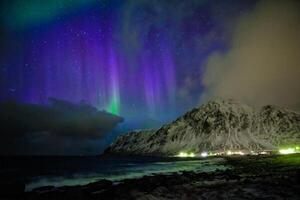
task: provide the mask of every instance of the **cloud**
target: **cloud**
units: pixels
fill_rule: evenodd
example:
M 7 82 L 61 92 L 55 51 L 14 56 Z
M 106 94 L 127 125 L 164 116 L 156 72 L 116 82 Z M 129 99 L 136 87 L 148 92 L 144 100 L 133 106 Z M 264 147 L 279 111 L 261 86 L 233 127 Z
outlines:
M 89 105 L 83 103 L 78 105 L 64 101 L 55 99 L 51 99 L 51 103 L 47 106 L 30 104 L 21 104 L 13 102 L 8 102 L 0 104 L 0 121 L 1 125 L 0 144 L 0 154 L 20 154 L 42 153 L 49 153 L 60 154 L 84 151 L 90 146 L 87 144 L 94 140 L 98 140 L 114 129 L 118 123 L 122 122 L 123 118 L 107 113 L 103 111 L 99 111 L 95 108 Z
M 300 109 L 300 58 L 299 54 L 300 50 L 300 42 L 299 38 L 300 34 L 300 3 L 296 1 L 259 1 L 251 13 L 244 15 L 239 21 L 233 33 L 231 44 L 228 52 L 215 52 L 208 58 L 205 72 L 202 79 L 202 83 L 205 88 L 205 90 L 201 97 L 202 101 L 218 97 L 229 98 L 233 98 L 253 105 L 274 104 L 295 109 Z

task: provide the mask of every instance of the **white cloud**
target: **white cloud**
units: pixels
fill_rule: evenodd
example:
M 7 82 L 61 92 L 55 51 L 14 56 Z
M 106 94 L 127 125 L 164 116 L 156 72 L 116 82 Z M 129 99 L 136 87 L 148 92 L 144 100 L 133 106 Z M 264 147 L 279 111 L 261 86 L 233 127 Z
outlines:
M 300 11 L 300 2 L 294 1 L 260 1 L 252 12 L 242 17 L 239 21 L 233 35 L 230 49 L 225 53 L 218 52 L 213 54 L 208 58 L 204 75 L 202 80 L 205 90 L 201 97 L 202 102 L 215 97 L 232 98 L 254 105 L 274 104 L 286 107 L 300 109 Z

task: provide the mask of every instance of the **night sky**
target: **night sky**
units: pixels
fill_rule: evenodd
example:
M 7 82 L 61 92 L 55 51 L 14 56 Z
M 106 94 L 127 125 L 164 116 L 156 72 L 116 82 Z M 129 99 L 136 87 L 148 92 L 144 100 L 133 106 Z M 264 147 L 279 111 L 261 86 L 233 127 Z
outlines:
M 171 119 L 187 109 L 199 104 L 197 97 L 201 92 L 201 83 L 194 86 L 190 84 L 201 75 L 201 65 L 209 54 L 214 51 L 226 49 L 226 32 L 224 23 L 238 16 L 246 10 L 250 9 L 254 2 L 224 1 L 124 1 L 77 0 L 47 1 L 33 0 L 13 0 L 2 4 L 1 15 L 1 54 L 4 55 L 1 61 L 1 99 L 14 99 L 18 101 L 42 104 L 47 102 L 49 96 L 74 102 L 85 101 L 97 107 L 122 116 L 144 116 L 160 120 Z M 185 87 L 191 87 L 187 92 Z
M 233 68 L 237 65 L 236 52 L 245 52 L 251 58 L 241 56 L 246 62 L 256 60 L 255 51 L 248 53 L 247 47 L 256 44 L 263 54 L 269 50 L 260 48 L 261 41 L 268 41 L 268 36 L 255 35 L 258 31 L 264 32 L 265 27 L 275 35 L 270 44 L 274 44 L 273 49 L 279 49 L 279 56 L 291 49 L 299 54 L 298 47 L 290 47 L 289 44 L 299 44 L 298 36 L 293 40 L 299 32 L 299 4 L 292 1 L 286 4 L 282 1 L 273 5 L 272 1 L 202 0 L 63 0 L 56 1 L 48 0 L 1 0 L 0 15 L 0 100 L 43 105 L 48 104 L 50 97 L 74 103 L 83 102 L 116 115 L 122 116 L 126 121 L 151 120 L 162 122 L 173 120 L 187 110 L 215 97 L 233 97 L 251 104 L 261 104 L 266 99 L 271 100 L 275 103 L 294 108 L 300 105 L 298 96 L 287 97 L 288 103 L 280 97 L 272 98 L 272 94 L 291 89 L 294 95 L 299 87 L 299 62 L 297 54 L 283 59 L 295 61 L 292 70 L 288 70 L 287 63 L 282 64 L 285 70 L 277 72 L 281 74 L 291 71 L 296 80 L 290 84 L 292 88 L 280 87 L 275 86 L 274 90 L 264 86 L 273 81 L 295 80 L 287 75 L 285 80 L 278 75 L 279 79 L 272 79 L 267 83 L 258 81 L 258 84 L 246 85 L 247 82 L 256 83 L 257 74 L 269 74 L 268 72 L 240 70 Z M 255 102 L 261 94 L 256 92 L 247 92 L 249 87 L 263 89 L 262 94 L 271 90 L 271 97 Z M 248 66 L 261 69 L 259 61 L 264 59 L 264 67 L 270 59 L 262 58 Z M 264 19 L 267 25 L 269 19 L 279 26 L 276 30 L 264 25 Z M 283 36 L 280 30 L 286 27 L 281 24 L 294 28 Z M 273 41 L 279 41 L 283 38 L 293 38 L 278 44 Z M 253 42 L 253 38 L 263 38 L 258 43 Z M 236 77 L 240 78 L 239 82 L 232 82 Z M 236 92 L 228 92 L 230 88 Z M 252 96 L 244 95 L 244 91 Z M 275 72 L 272 77 L 278 77 Z M 282 48 L 282 44 L 288 44 Z M 265 76 L 258 79 L 263 80 Z M 233 71 L 238 73 L 233 75 Z

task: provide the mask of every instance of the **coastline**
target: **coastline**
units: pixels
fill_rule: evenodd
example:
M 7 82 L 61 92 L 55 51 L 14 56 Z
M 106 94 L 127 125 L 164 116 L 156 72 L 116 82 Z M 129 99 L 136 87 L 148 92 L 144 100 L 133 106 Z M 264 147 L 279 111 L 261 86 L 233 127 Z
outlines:
M 161 174 L 134 179 L 127 179 L 117 182 L 103 180 L 80 186 L 68 186 L 58 187 L 48 186 L 35 189 L 30 192 L 19 192 L 10 193 L 7 189 L 5 199 L 69 199 L 152 199 L 297 199 L 300 195 L 300 154 L 292 154 L 288 155 L 272 155 L 250 156 L 239 156 L 225 157 L 227 165 L 232 167 L 224 171 L 218 170 L 206 173 L 204 172 L 200 173 L 183 171 L 182 173 Z

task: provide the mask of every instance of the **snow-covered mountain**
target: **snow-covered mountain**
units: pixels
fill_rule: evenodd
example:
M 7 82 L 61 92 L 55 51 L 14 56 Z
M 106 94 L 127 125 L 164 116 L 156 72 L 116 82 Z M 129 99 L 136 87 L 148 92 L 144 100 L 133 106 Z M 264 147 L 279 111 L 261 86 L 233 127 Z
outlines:
M 116 141 L 107 148 L 105 153 L 110 154 L 128 154 L 151 155 L 174 155 L 181 151 L 189 151 L 199 153 L 204 151 L 253 150 L 274 150 L 281 146 L 300 144 L 300 113 L 277 107 L 268 105 L 259 109 L 255 109 L 249 106 L 241 104 L 232 100 L 217 99 L 188 112 L 171 123 L 163 126 L 157 130 L 148 130 L 136 131 L 119 136 Z

